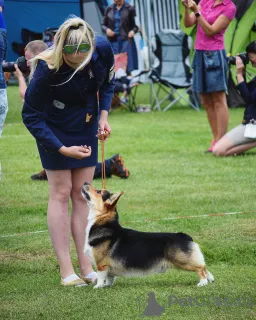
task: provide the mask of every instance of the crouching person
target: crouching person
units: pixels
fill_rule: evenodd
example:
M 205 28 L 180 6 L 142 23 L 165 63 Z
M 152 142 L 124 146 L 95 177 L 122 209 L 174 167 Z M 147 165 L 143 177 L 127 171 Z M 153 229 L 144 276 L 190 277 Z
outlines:
M 217 156 L 225 156 L 238 155 L 242 154 L 248 150 L 256 147 L 256 76 L 248 83 L 246 82 L 244 74 L 245 72 L 245 67 L 241 58 L 236 56 L 236 73 L 238 84 L 237 88 L 240 92 L 246 103 L 243 120 L 241 124 L 234 128 L 221 138 L 216 144 L 213 149 L 213 154 Z M 252 66 L 256 68 L 256 41 L 254 41 L 246 47 L 246 51 L 250 62 L 251 62 Z

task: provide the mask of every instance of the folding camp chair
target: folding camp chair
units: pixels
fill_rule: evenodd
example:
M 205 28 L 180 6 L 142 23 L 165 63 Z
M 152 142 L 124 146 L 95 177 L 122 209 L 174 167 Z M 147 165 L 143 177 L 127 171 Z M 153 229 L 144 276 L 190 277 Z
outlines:
M 130 111 L 136 111 L 137 105 L 136 100 L 137 92 L 139 85 L 144 83 L 143 76 L 147 74 L 148 74 L 149 70 L 144 69 L 133 74 L 130 84 L 130 91 L 128 97 L 128 106 Z
M 114 91 L 114 96 L 112 100 L 112 104 L 111 104 L 113 108 L 121 107 L 129 109 L 131 111 L 136 111 L 136 100 L 137 88 L 140 83 L 143 75 L 149 72 L 148 70 L 136 71 L 131 73 L 129 76 L 127 75 L 128 57 L 127 53 L 121 53 L 119 54 L 115 54 L 115 71 L 116 83 Z M 119 97 L 119 93 L 123 93 L 125 92 L 126 94 L 124 103 Z
M 182 99 L 189 105 L 196 110 L 199 111 L 200 102 L 196 93 L 192 92 L 192 75 L 190 71 L 189 60 L 189 55 L 190 51 L 189 44 L 189 37 L 183 32 L 179 30 L 161 30 L 156 36 L 156 46 L 155 55 L 158 60 L 158 66 L 151 69 L 148 77 L 151 84 L 151 104 L 154 109 L 166 111 L 170 108 L 177 102 Z M 160 100 L 160 93 L 164 91 L 167 95 Z M 163 108 L 161 107 L 165 101 L 170 100 L 169 104 Z M 178 90 L 180 89 L 186 89 L 184 90 Z
M 114 91 L 114 96 L 112 100 L 112 108 L 117 108 L 119 107 L 126 108 L 130 111 L 136 111 L 137 106 L 136 102 L 136 98 L 137 92 L 139 85 L 143 83 L 143 75 L 147 74 L 150 70 L 144 70 L 136 72 L 129 76 L 128 77 L 126 73 L 125 72 L 123 76 L 120 76 L 120 69 L 119 71 L 116 75 L 116 83 Z M 123 102 L 121 98 L 120 100 L 119 94 L 126 92 L 125 100 L 127 101 Z

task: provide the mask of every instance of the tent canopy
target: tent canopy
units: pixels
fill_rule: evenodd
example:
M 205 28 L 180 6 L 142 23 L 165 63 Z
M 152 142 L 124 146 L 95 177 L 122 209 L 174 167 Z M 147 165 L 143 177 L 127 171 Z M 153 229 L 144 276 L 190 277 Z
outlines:
M 12 42 L 22 42 L 21 33 L 22 27 L 38 33 L 44 32 L 48 27 L 53 28 L 58 27 L 71 13 L 77 16 L 81 16 L 81 7 L 80 0 L 43 0 L 39 1 L 31 0 L 5 0 L 5 7 L 4 14 L 7 26 L 7 34 L 8 48 L 6 61 L 13 61 L 17 59 L 18 55 L 13 52 L 12 47 Z M 14 13 L 18 11 L 18 14 Z

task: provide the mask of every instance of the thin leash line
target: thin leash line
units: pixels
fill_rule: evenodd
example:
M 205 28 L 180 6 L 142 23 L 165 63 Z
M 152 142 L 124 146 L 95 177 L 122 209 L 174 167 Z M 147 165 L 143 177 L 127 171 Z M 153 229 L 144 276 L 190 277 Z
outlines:
M 129 224 L 130 223 L 141 223 L 157 221 L 175 220 L 188 219 L 213 217 L 217 217 L 233 215 L 244 214 L 252 213 L 256 213 L 256 211 L 246 211 L 244 212 L 226 212 L 214 214 L 207 214 L 195 216 L 182 216 L 166 218 L 158 218 L 152 219 L 138 220 L 124 221 L 123 223 Z M 12 234 L 4 235 L 0 235 L 0 238 L 6 238 L 20 236 L 30 235 L 48 232 L 48 230 L 39 230 L 41 231 L 28 232 Z
M 104 149 L 104 139 L 100 140 L 101 144 L 101 148 L 102 164 L 102 190 L 105 190 L 106 188 L 106 171 L 105 164 Z

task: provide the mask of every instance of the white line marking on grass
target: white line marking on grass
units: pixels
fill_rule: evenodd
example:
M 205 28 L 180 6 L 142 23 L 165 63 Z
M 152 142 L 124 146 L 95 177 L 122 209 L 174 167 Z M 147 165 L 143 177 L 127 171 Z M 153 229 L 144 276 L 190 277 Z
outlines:
M 39 230 L 41 231 L 28 232 L 13 234 L 5 235 L 1 235 L 0 238 L 4 238 L 13 237 L 27 235 L 33 234 L 44 233 L 48 231 L 49 230 Z
M 187 219 L 212 217 L 226 216 L 231 215 L 243 214 L 252 213 L 256 213 L 256 211 L 248 211 L 246 212 L 231 212 L 212 214 L 207 214 L 195 216 L 179 216 L 175 217 L 159 218 L 152 219 L 138 220 L 124 221 L 123 223 L 129 224 L 130 223 L 141 223 L 157 221 L 174 220 Z M 48 230 L 39 230 L 41 231 L 27 232 L 14 234 L 0 235 L 0 238 L 6 238 L 20 236 L 30 235 L 48 232 Z
M 249 213 L 253 213 L 256 211 L 249 211 L 247 212 L 232 212 L 224 213 L 212 214 L 208 214 L 193 216 L 180 216 L 176 217 L 158 218 L 148 219 L 142 220 L 138 220 L 126 222 L 127 223 L 131 222 L 134 223 L 148 222 L 166 220 L 172 220 L 187 219 L 198 218 L 207 217 L 211 217 L 222 216 L 229 215 L 244 214 Z

